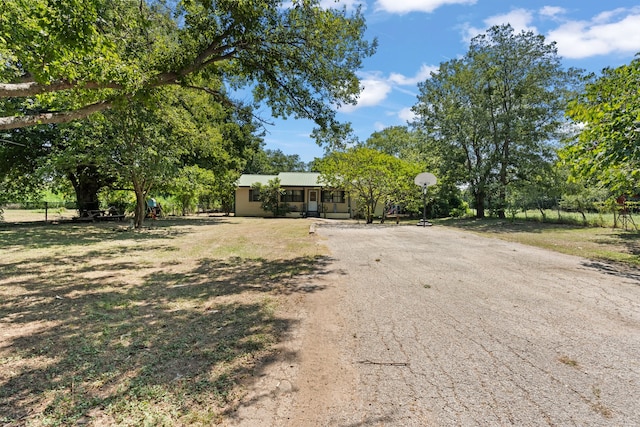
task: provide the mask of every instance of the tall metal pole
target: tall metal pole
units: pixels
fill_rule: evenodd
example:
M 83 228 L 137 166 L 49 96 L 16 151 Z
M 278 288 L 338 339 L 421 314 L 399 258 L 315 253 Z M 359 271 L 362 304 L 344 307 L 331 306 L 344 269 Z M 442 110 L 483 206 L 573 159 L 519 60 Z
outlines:
M 427 185 L 426 182 L 423 186 L 422 192 L 423 194 L 423 218 L 422 223 L 423 227 L 426 227 L 426 201 L 427 189 Z

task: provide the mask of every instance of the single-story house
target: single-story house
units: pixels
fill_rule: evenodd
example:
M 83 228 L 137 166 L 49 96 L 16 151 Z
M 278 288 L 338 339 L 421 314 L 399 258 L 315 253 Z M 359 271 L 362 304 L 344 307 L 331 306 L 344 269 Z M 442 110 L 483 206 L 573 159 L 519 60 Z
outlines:
M 235 216 L 265 216 L 271 214 L 261 209 L 261 203 L 258 199 L 258 194 L 251 188 L 253 184 L 258 183 L 265 185 L 275 178 L 279 178 L 281 186 L 285 191 L 280 200 L 289 206 L 288 217 L 314 216 L 335 219 L 347 219 L 352 217 L 352 201 L 345 191 L 330 188 L 318 181 L 321 174 L 313 172 L 284 172 L 277 175 L 265 175 L 243 174 L 239 179 L 235 195 Z

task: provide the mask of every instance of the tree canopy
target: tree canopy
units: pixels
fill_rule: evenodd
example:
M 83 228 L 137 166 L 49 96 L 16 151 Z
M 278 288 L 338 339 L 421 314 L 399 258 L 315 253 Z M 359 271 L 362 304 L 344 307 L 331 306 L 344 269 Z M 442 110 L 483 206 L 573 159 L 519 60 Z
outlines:
M 251 174 L 262 174 L 273 175 L 282 172 L 302 172 L 307 171 L 307 164 L 301 160 L 298 154 L 287 155 L 279 149 L 258 149 L 253 154 L 245 166 L 244 173 Z
M 373 216 L 379 203 L 401 203 L 405 197 L 413 191 L 415 193 L 418 189 L 413 182 L 414 177 L 420 172 L 420 168 L 417 164 L 401 160 L 394 156 L 370 148 L 358 146 L 342 151 L 335 151 L 315 164 L 321 175 L 321 179 L 330 187 L 343 189 L 358 201 L 358 206 L 362 209 L 368 224 L 373 221 Z
M 554 160 L 554 147 L 565 124 L 563 116 L 564 107 L 578 72 L 573 70 L 565 71 L 561 66 L 554 43 L 546 43 L 543 36 L 527 32 L 515 33 L 509 25 L 493 27 L 472 40 L 468 53 L 462 58 L 444 62 L 432 77 L 419 85 L 419 102 L 413 109 L 418 116 L 416 124 L 432 144 L 432 151 L 447 157 L 450 170 L 457 170 L 460 183 L 468 185 L 473 195 L 478 216 L 483 217 L 486 202 L 491 200 L 493 209 L 504 218 L 509 186 L 523 177 L 523 173 Z
M 420 156 L 421 146 L 421 142 L 417 133 L 405 126 L 391 126 L 379 131 L 373 132 L 364 144 L 368 147 L 404 159 L 415 159 Z
M 564 161 L 570 166 L 575 177 L 593 184 L 598 183 L 620 193 L 637 191 L 640 174 L 640 100 L 638 89 L 640 85 L 640 57 L 636 57 L 630 64 L 603 70 L 602 76 L 586 86 L 585 90 L 569 104 L 567 114 L 578 126 L 577 135 L 561 152 Z
M 360 10 L 322 8 L 319 0 L 266 0 L 248 1 L 226 0 L 182 0 L 174 2 L 150 0 L 4 0 L 0 6 L 0 102 L 5 113 L 0 119 L 0 131 L 38 124 L 68 122 L 146 95 L 157 87 L 171 85 L 202 89 L 214 95 L 222 104 L 237 105 L 232 98 L 233 91 L 251 90 L 256 103 L 266 103 L 275 117 L 292 116 L 312 119 L 322 129 L 343 130 L 336 121 L 334 105 L 354 103 L 361 87 L 355 74 L 363 59 L 375 51 L 376 42 L 364 40 L 365 22 Z

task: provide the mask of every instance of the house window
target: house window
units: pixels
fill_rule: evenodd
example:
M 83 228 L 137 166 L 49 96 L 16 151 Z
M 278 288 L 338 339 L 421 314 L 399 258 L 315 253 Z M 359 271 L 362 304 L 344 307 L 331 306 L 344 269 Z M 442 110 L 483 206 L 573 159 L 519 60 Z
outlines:
M 322 202 L 327 203 L 345 203 L 345 192 L 343 191 L 338 191 L 324 190 L 326 191 L 322 191 Z
M 304 190 L 286 190 L 284 194 L 281 197 L 281 201 L 284 202 L 304 202 Z
M 260 200 L 260 193 L 258 190 L 250 189 L 249 192 L 249 201 L 252 202 L 259 202 Z

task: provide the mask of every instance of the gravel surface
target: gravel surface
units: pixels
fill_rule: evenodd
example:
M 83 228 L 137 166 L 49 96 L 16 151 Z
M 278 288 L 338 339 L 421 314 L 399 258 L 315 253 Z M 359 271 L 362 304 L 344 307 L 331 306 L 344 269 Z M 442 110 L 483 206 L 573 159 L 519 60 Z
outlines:
M 271 377 L 273 384 L 287 384 L 285 393 L 260 392 L 271 397 L 261 402 L 262 422 L 255 418 L 246 425 L 340 426 L 640 426 L 640 271 L 619 271 L 614 266 L 440 227 L 343 225 L 329 222 L 317 226 L 317 233 L 331 251 L 332 262 L 312 280 L 322 290 L 305 296 L 298 309 L 302 327 L 288 345 L 297 356 L 274 368 L 281 376 Z

